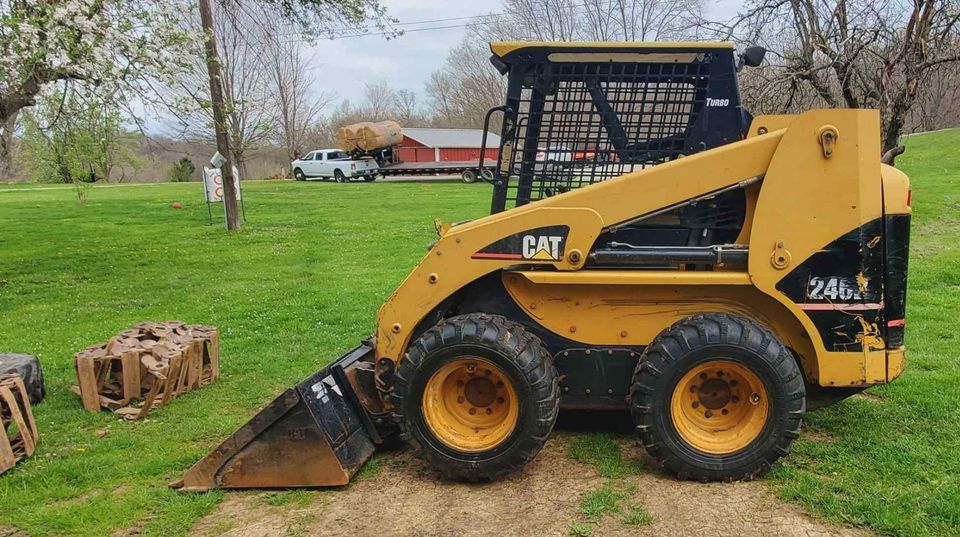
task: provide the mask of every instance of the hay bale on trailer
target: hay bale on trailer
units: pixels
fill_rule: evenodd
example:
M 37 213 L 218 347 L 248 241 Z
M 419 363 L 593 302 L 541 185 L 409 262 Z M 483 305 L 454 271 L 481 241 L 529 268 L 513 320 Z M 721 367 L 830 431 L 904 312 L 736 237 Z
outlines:
M 338 147 L 352 153 L 357 151 L 368 152 L 400 144 L 403 138 L 401 126 L 396 121 L 382 121 L 380 122 L 364 122 L 343 126 L 338 131 L 336 140 Z

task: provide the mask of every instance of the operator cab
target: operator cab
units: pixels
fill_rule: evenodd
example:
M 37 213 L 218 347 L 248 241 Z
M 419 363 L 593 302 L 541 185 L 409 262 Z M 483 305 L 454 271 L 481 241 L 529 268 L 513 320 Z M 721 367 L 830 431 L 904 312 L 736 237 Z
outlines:
M 491 62 L 507 79 L 506 105 L 493 110 L 503 111 L 500 152 L 495 176 L 492 214 L 746 138 L 752 116 L 743 109 L 736 76 L 741 67 L 761 64 L 765 51 L 762 47 L 750 47 L 737 57 L 732 43 L 556 43 L 493 42 Z M 743 225 L 746 212 L 744 189 L 737 189 L 665 213 L 635 225 L 621 227 L 608 242 L 648 246 L 705 246 L 735 242 Z

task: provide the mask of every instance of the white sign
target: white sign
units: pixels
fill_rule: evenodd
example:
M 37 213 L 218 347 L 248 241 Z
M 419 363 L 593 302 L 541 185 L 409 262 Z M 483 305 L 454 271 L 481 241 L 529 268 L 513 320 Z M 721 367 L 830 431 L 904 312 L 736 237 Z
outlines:
M 214 203 L 222 202 L 224 199 L 224 193 L 222 173 L 219 168 L 208 168 L 204 167 L 204 184 L 207 202 Z M 238 169 L 233 167 L 234 186 L 237 200 L 241 199 L 240 181 Z
M 226 160 L 218 150 L 210 161 L 211 165 L 215 168 L 221 168 L 226 162 Z

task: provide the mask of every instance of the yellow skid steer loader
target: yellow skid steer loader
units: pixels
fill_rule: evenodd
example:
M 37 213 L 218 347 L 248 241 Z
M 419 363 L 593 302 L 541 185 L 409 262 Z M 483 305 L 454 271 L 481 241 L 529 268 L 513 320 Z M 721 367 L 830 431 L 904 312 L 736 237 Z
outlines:
M 869 110 L 813 110 L 797 115 L 752 117 L 742 109 L 736 77 L 741 67 L 759 65 L 764 51 L 753 46 L 737 57 L 730 43 L 492 43 L 492 62 L 507 78 L 506 102 L 500 107 L 502 136 L 489 217 L 451 225 L 438 222 L 438 240 L 380 309 L 374 335 L 273 402 L 186 474 L 179 486 L 186 489 L 344 485 L 376 448 L 397 435 L 444 476 L 471 481 L 495 479 L 521 468 L 536 456 L 551 432 L 560 408 L 630 409 L 641 443 L 664 467 L 683 478 L 702 480 L 751 479 L 788 452 L 807 410 L 839 400 L 869 386 L 893 381 L 904 370 L 904 316 L 910 212 L 909 179 L 881 161 L 879 113 Z

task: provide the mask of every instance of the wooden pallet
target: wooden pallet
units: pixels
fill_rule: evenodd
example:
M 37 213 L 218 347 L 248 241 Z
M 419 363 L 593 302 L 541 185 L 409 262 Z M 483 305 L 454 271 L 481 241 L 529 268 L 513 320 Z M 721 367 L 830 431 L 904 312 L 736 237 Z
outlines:
M 106 342 L 88 348 L 75 354 L 78 384 L 71 389 L 80 396 L 84 407 L 89 411 L 95 412 L 105 408 L 121 415 L 127 419 L 141 419 L 154 407 L 164 405 L 177 396 L 215 381 L 219 375 L 219 337 L 216 327 L 186 324 L 180 321 L 169 321 L 161 323 L 141 322 L 130 329 L 122 331 Z
M 38 433 L 25 386 L 19 375 L 13 374 L 0 376 L 0 420 L 3 430 L 0 436 L 0 474 L 11 468 L 24 458 L 34 453 L 38 439 Z

